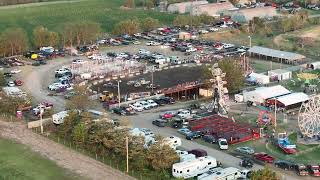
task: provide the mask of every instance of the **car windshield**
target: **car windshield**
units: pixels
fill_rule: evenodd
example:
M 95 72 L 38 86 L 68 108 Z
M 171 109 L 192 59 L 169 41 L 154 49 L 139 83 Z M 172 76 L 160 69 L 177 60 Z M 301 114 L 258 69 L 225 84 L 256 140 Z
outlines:
M 220 144 L 223 145 L 227 145 L 227 142 L 225 141 L 220 141 Z

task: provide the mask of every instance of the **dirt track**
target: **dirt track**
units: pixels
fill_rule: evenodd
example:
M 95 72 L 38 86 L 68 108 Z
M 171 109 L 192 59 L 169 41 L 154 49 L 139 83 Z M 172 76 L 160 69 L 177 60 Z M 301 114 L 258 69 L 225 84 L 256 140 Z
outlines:
M 74 151 L 60 144 L 54 142 L 46 138 L 32 132 L 26 128 L 24 124 L 20 123 L 12 123 L 4 122 L 0 120 L 0 137 L 11 139 L 28 146 L 34 151 L 39 153 L 43 156 L 53 161 L 58 165 L 66 169 L 78 174 L 86 179 L 103 180 L 107 179 L 110 180 L 118 180 L 135 179 L 128 176 L 123 173 L 108 166 L 91 158 Z

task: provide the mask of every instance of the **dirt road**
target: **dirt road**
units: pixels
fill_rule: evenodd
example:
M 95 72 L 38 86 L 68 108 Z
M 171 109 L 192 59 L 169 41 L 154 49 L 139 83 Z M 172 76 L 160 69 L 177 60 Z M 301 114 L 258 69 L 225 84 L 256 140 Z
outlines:
M 27 129 L 24 124 L 20 123 L 4 122 L 0 120 L 0 136 L 9 139 L 11 139 L 28 146 L 34 151 L 39 153 L 43 156 L 53 161 L 58 165 L 66 169 L 78 174 L 86 179 L 103 180 L 107 179 L 114 180 L 124 180 L 135 179 L 132 177 L 128 176 L 121 172 L 110 167 L 87 156 L 83 155 L 68 148 L 60 144 L 54 142 L 40 135 L 34 133 Z

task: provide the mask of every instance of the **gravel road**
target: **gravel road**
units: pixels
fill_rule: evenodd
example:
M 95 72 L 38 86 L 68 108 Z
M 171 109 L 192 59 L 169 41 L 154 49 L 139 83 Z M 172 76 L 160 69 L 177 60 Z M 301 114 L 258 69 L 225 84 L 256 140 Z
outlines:
M 32 132 L 30 130 L 26 129 L 25 124 L 21 123 L 4 122 L 0 120 L 0 136 L 9 139 L 11 139 L 28 146 L 34 151 L 39 153 L 43 156 L 55 162 L 62 167 L 78 174 L 86 179 L 99 180 L 103 180 L 107 179 L 114 180 L 124 180 L 135 179 L 132 177 L 128 176 L 123 173 L 108 166 L 85 155 L 81 154 L 66 147 L 65 146 L 52 141 L 47 138 Z

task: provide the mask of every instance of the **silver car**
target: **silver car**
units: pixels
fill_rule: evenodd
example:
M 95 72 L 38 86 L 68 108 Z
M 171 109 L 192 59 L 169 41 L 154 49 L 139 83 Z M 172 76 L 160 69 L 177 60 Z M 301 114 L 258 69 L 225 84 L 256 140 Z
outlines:
M 249 147 L 239 147 L 235 149 L 235 151 L 245 154 L 249 154 L 250 155 L 254 154 L 254 149 Z

